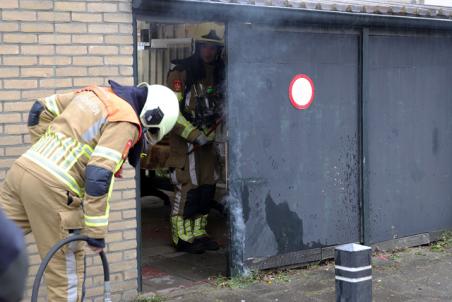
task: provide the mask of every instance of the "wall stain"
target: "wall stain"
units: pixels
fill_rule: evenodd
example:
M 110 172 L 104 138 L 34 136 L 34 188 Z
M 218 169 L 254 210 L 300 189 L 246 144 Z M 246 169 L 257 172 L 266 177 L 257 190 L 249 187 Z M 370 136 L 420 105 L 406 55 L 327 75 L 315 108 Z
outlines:
M 280 204 L 276 204 L 269 193 L 266 198 L 265 202 L 266 210 L 266 217 L 267 223 L 273 233 L 278 245 L 278 253 L 284 253 L 302 250 L 308 247 L 303 241 L 303 222 L 296 213 L 290 210 L 287 201 Z

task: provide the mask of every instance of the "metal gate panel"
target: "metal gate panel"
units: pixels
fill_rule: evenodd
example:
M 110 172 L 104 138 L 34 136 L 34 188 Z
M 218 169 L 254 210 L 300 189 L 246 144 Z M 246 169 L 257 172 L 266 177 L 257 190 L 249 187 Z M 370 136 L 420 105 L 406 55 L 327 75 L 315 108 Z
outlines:
M 369 41 L 368 98 L 365 102 L 364 116 L 365 155 L 365 199 L 369 206 L 368 221 L 366 232 L 367 243 L 373 243 L 452 227 L 452 188 L 451 184 L 452 166 L 452 92 L 451 88 L 452 70 L 452 39 L 446 38 L 395 36 L 370 36 Z
M 351 34 L 334 34 L 326 32 L 303 32 L 284 29 L 267 28 L 246 24 L 231 24 L 228 28 L 228 114 L 230 161 L 230 191 L 241 209 L 230 209 L 236 215 L 243 215 L 243 228 L 235 220 L 233 240 L 243 240 L 244 245 L 231 243 L 233 248 L 244 250 L 238 252 L 244 260 L 277 255 L 341 243 L 359 241 L 359 217 L 358 186 L 359 173 L 358 158 L 358 36 Z M 289 103 L 288 88 L 292 77 L 300 73 L 308 74 L 313 80 L 316 88 L 314 102 L 308 110 L 297 110 Z

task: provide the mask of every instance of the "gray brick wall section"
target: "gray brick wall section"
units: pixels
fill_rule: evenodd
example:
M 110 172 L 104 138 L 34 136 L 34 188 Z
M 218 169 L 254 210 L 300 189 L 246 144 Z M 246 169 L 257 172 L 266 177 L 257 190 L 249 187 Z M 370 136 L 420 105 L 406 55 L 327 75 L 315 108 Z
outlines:
M 72 90 L 91 84 L 105 85 L 109 78 L 124 84 L 133 84 L 132 54 L 133 50 L 131 0 L 78 1 L 24 0 L 0 0 L 0 182 L 3 182 L 8 169 L 14 160 L 29 147 L 30 140 L 26 126 L 28 111 L 35 98 Z M 111 265 L 111 275 L 113 295 L 113 301 L 128 301 L 137 295 L 136 220 L 134 170 L 128 166 L 125 170 L 123 179 L 117 179 L 112 199 L 107 251 Z M 102 270 L 99 257 L 88 256 L 87 261 L 87 301 L 102 301 L 101 297 L 103 292 Z M 31 262 L 27 296 L 23 301 L 29 301 L 30 290 L 40 261 L 32 234 L 26 236 Z M 40 292 L 45 293 L 43 286 Z

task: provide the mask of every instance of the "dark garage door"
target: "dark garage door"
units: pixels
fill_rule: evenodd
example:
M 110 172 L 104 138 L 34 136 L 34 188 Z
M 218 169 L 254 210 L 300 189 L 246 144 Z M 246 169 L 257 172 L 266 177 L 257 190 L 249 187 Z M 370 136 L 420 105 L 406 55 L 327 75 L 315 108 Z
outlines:
M 369 223 L 366 229 L 366 236 L 368 244 L 452 227 L 452 54 L 452 39 L 441 37 L 378 36 L 374 35 L 369 38 L 369 56 L 368 101 L 365 105 L 364 120 L 365 153 L 366 159 L 365 170 L 366 190 L 365 197 L 369 205 Z
M 360 241 L 358 189 L 358 65 L 358 36 L 353 34 L 290 30 L 260 27 L 255 25 L 233 24 L 228 27 L 228 86 L 230 166 L 231 191 L 239 192 L 238 198 L 243 207 L 245 247 L 242 253 L 245 260 L 278 255 L 325 246 Z M 315 83 L 315 99 L 308 110 L 296 110 L 290 103 L 288 96 L 288 86 L 293 76 L 300 73 L 309 75 Z

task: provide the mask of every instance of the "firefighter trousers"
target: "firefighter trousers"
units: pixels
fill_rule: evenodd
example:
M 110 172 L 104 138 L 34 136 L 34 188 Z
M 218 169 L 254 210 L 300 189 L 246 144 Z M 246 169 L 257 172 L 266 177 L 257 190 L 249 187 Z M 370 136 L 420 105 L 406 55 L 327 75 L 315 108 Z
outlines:
M 54 244 L 67 237 L 76 230 L 82 229 L 83 216 L 80 199 L 64 189 L 44 182 L 15 162 L 8 172 L 5 180 L 0 189 L 0 206 L 8 217 L 17 223 L 23 230 L 25 234 L 32 232 L 34 236 L 41 259 L 43 259 Z M 45 280 L 47 285 L 48 301 L 78 302 L 83 300 L 84 291 L 85 258 L 82 242 L 73 242 L 57 252 L 50 262 L 45 272 Z
M 210 205 L 215 196 L 216 166 L 216 154 L 212 145 L 208 145 L 197 149 L 186 157 L 184 168 L 176 169 L 171 173 L 171 177 L 175 190 L 174 198 L 171 203 L 171 226 L 173 243 L 177 244 L 180 239 L 191 243 L 194 239 L 207 236 L 206 228 L 207 222 L 207 217 L 210 209 Z M 189 143 L 189 150 L 193 146 Z

